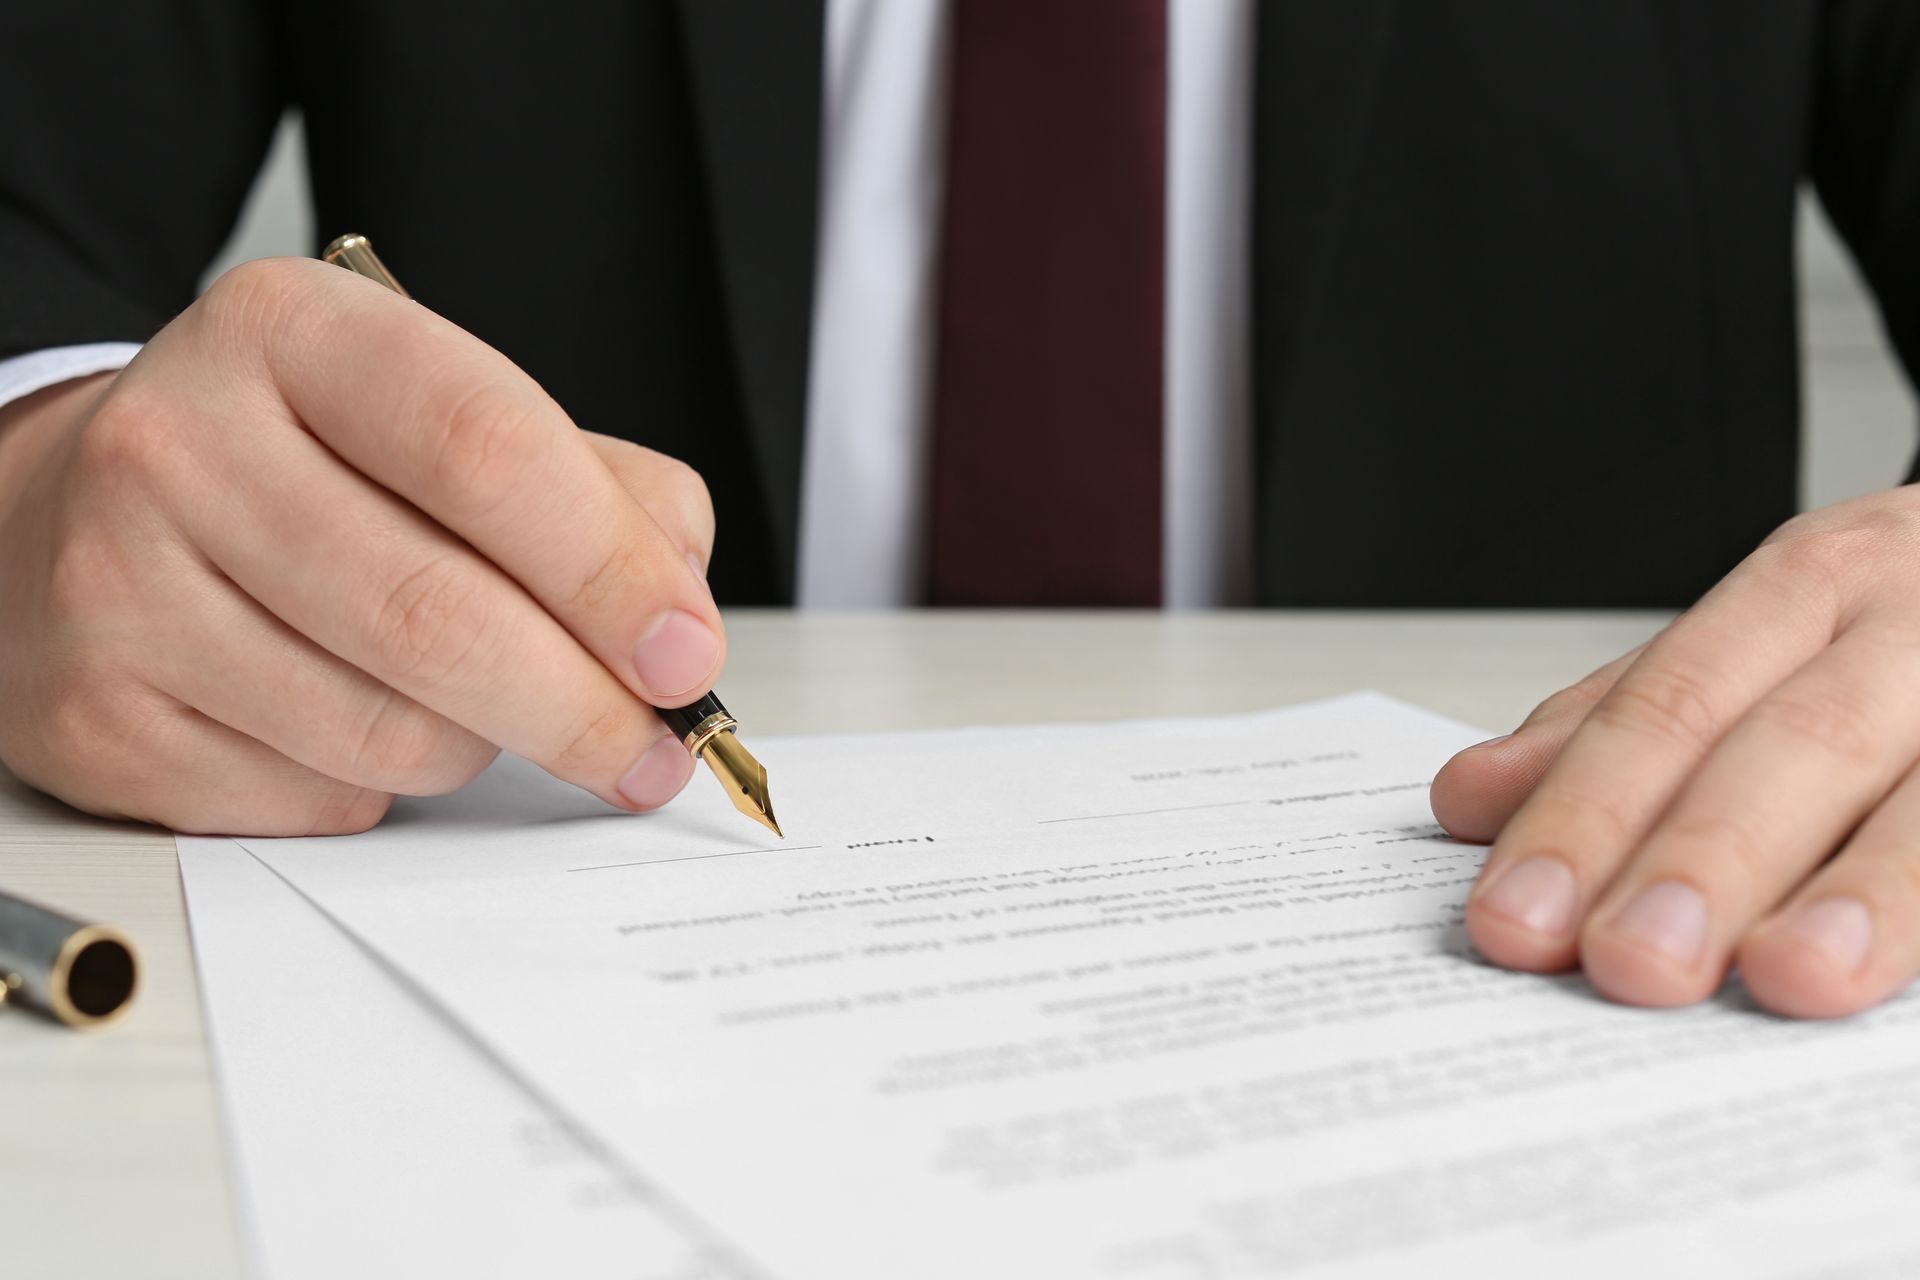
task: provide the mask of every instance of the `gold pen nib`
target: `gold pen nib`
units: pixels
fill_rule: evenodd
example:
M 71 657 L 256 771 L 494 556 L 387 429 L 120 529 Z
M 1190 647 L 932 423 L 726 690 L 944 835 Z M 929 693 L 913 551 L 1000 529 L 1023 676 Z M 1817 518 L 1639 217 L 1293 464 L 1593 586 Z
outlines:
M 722 784 L 735 808 L 767 827 L 780 839 L 784 836 L 773 814 L 765 769 L 729 729 L 711 734 L 698 753 Z

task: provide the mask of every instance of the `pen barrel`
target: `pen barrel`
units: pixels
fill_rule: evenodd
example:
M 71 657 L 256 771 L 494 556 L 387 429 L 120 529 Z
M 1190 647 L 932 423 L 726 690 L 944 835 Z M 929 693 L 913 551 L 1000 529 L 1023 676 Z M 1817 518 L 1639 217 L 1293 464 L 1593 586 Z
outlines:
M 73 1027 L 95 1026 L 113 1018 L 127 1006 L 138 984 L 138 961 L 130 941 L 112 926 L 84 922 L 23 899 L 0 893 L 0 1000 L 32 1006 Z
M 711 691 L 685 707 L 670 709 L 657 709 L 659 716 L 682 742 L 691 748 L 690 738 L 717 715 L 731 723 L 732 718 L 722 703 Z

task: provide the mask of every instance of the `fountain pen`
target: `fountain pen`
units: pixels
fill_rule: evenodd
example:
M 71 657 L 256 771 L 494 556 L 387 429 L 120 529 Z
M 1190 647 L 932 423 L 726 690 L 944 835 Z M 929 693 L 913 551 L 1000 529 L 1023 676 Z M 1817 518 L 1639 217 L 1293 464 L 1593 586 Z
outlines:
M 734 807 L 784 839 L 772 809 L 766 770 L 736 737 L 737 722 L 711 690 L 686 707 L 655 710 L 696 760 L 703 760 L 722 785 Z M 323 250 L 322 259 L 379 283 L 403 297 L 411 297 L 377 255 L 365 236 L 350 234 L 336 238 Z

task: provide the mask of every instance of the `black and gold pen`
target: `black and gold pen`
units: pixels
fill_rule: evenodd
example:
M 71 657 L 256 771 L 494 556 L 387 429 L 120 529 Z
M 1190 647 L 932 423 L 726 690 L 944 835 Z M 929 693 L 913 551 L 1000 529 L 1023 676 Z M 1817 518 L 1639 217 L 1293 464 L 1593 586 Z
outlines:
M 678 709 L 656 709 L 661 717 L 696 759 L 704 761 L 726 790 L 733 807 L 784 838 L 772 810 L 766 770 L 736 737 L 737 722 L 711 690 L 694 703 Z M 348 234 L 337 238 L 324 249 L 323 259 L 376 282 L 405 297 L 411 297 L 380 259 L 365 236 Z

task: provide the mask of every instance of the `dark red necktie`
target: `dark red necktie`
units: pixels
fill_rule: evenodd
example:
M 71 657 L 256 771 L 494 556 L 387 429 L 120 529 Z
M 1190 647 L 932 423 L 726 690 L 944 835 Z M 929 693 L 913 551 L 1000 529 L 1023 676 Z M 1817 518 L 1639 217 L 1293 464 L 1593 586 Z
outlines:
M 930 599 L 938 605 L 1158 605 L 1162 596 L 1162 332 L 1166 66 L 1166 0 L 953 0 L 948 148 L 933 419 Z

